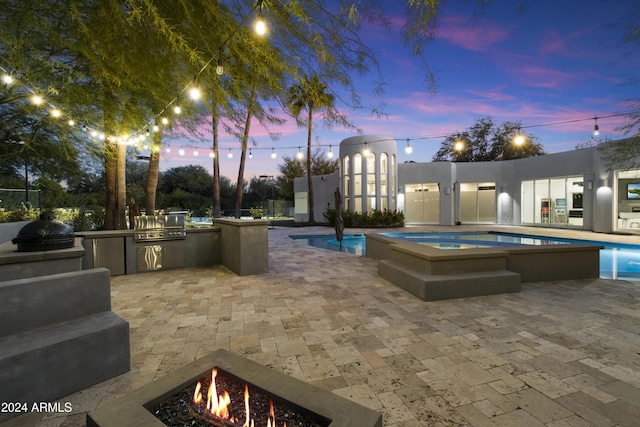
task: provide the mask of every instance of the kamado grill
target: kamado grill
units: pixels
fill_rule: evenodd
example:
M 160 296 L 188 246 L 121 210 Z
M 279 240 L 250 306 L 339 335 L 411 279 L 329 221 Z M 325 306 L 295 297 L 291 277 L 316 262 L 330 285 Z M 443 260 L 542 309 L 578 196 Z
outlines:
M 72 248 L 75 243 L 75 234 L 73 228 L 55 219 L 55 215 L 50 212 L 41 213 L 38 220 L 27 224 L 20 230 L 16 238 L 12 239 L 12 243 L 17 244 L 17 252 L 23 252 L 46 251 L 51 250 Z
M 184 241 L 186 237 L 184 215 L 155 215 L 153 216 L 136 216 L 134 220 L 134 240 L 136 248 L 136 263 L 138 272 L 149 271 L 171 268 L 179 268 L 184 267 Z

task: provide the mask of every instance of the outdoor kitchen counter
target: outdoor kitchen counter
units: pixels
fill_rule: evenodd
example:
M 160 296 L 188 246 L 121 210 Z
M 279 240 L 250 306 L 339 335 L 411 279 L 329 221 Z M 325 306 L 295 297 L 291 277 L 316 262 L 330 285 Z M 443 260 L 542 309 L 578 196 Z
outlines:
M 76 236 L 83 238 L 83 245 L 85 249 L 85 255 L 83 259 L 83 269 L 88 269 L 102 267 L 108 268 L 112 275 L 137 274 L 136 250 L 137 244 L 134 240 L 135 230 L 108 230 L 106 231 L 85 231 L 76 233 Z M 211 226 L 208 227 L 192 227 L 186 228 L 186 238 L 182 240 L 184 249 L 184 267 L 200 267 L 221 264 L 220 247 L 221 227 Z

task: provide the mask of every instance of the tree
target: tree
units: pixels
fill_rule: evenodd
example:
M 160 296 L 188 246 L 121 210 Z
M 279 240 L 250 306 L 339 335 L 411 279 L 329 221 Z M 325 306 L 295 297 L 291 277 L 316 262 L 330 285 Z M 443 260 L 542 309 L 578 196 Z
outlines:
M 283 163 L 277 166 L 281 174 L 277 178 L 280 194 L 286 199 L 293 200 L 294 196 L 294 191 L 293 187 L 294 179 L 306 176 L 307 172 L 306 163 L 295 157 L 290 157 L 285 155 L 282 157 Z M 312 153 L 310 157 L 311 161 L 311 175 L 323 175 L 332 173 L 338 169 L 340 162 L 336 159 L 329 159 L 326 154 L 327 153 L 318 146 Z
M 545 154 L 544 148 L 537 137 L 522 131 L 520 122 L 506 122 L 498 126 L 491 117 L 476 120 L 475 124 L 466 130 L 448 136 L 432 159 L 434 161 L 470 162 L 508 160 L 537 156 Z
M 335 97 L 331 94 L 326 92 L 328 88 L 327 85 L 321 82 L 317 74 L 315 74 L 309 78 L 305 76 L 300 83 L 289 88 L 287 100 L 291 113 L 295 117 L 299 124 L 301 123 L 299 116 L 304 109 L 308 112 L 306 121 L 307 135 L 307 145 L 306 168 L 307 174 L 309 215 L 308 222 L 311 226 L 315 224 L 314 211 L 314 198 L 312 182 L 311 155 L 312 134 L 313 126 L 313 116 L 315 112 L 327 111 L 329 114 L 324 117 L 336 116 L 334 109 L 334 105 Z

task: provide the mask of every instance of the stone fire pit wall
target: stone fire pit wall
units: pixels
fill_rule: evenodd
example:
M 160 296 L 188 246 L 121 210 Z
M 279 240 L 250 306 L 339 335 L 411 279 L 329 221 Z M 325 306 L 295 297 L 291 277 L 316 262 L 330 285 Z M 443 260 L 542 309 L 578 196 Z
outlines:
M 306 409 L 331 420 L 329 427 L 382 427 L 382 417 L 379 413 L 334 394 L 224 350 L 220 349 L 165 376 L 133 392 L 121 397 L 98 408 L 87 415 L 87 427 L 161 427 L 165 425 L 145 408 L 150 408 L 172 396 L 209 373 L 213 367 L 217 367 L 298 406 Z

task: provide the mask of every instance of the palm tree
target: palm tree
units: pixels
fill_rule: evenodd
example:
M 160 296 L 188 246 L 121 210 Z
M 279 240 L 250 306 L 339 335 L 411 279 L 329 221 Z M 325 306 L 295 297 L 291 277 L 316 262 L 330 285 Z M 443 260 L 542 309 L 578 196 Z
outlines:
M 287 103 L 292 114 L 300 124 L 304 124 L 304 121 L 300 121 L 299 117 L 302 111 L 306 109 L 308 113 L 306 124 L 307 126 L 307 147 L 306 166 L 308 186 L 309 225 L 315 225 L 314 210 L 314 202 L 312 182 L 311 163 L 311 147 L 313 123 L 313 113 L 324 110 L 329 111 L 333 109 L 333 105 L 335 100 L 335 96 L 326 92 L 328 87 L 320 81 L 319 75 L 314 75 L 310 78 L 305 76 L 301 83 L 289 88 L 287 99 Z

